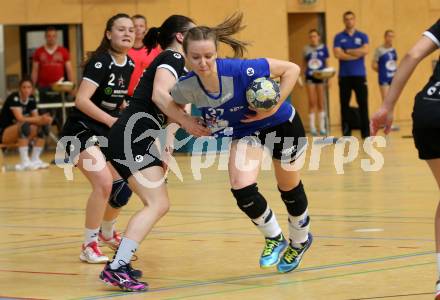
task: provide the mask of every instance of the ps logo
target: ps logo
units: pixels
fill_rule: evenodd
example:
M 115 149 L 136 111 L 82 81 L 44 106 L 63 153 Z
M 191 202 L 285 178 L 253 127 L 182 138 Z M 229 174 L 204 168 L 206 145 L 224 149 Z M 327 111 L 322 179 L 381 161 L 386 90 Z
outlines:
M 174 53 L 174 57 L 178 59 L 180 59 L 182 56 L 178 53 Z
M 136 155 L 135 160 L 135 161 L 139 163 L 143 161 L 143 159 L 144 159 L 142 155 Z
M 247 68 L 246 72 L 248 76 L 253 76 L 255 72 L 253 68 L 249 67 L 250 68 Z
M 100 69 L 102 67 L 102 63 L 100 62 L 96 62 L 95 64 L 95 68 Z

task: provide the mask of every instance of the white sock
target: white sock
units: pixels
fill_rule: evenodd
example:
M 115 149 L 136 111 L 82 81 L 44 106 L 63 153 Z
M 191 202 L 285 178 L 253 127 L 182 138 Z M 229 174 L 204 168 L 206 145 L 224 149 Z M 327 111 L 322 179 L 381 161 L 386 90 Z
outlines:
M 315 123 L 315 113 L 311 112 L 313 113 L 309 113 L 309 120 L 310 130 L 312 131 L 316 130 Z
M 18 148 L 20 157 L 21 158 L 21 162 L 24 164 L 26 164 L 30 162 L 30 160 L 28 154 L 28 146 L 24 146 L 26 147 L 20 147 Z
M 41 154 L 43 149 L 42 147 L 36 147 L 34 146 L 32 150 L 31 159 L 32 162 L 39 160 Z
M 113 260 L 110 264 L 110 269 L 115 270 L 122 266 L 129 264 L 131 260 L 133 255 L 136 251 L 139 245 L 139 243 L 133 240 L 123 237 L 120 245 Z
M 273 238 L 277 236 L 282 233 L 282 231 L 278 223 L 275 215 L 268 205 L 264 213 L 259 217 L 255 219 L 252 219 L 253 222 L 264 236 L 267 238 Z
M 324 111 L 320 111 L 322 112 L 319 112 L 319 116 L 320 128 L 321 131 L 326 131 L 326 113 Z
M 301 244 L 308 240 L 308 235 L 310 227 L 310 219 L 308 215 L 308 210 L 306 209 L 304 213 L 299 216 L 291 216 L 290 213 L 288 217 L 289 225 L 289 237 L 291 241 L 293 246 L 297 248 L 301 248 Z
M 103 221 L 101 225 L 101 232 L 103 236 L 105 239 L 109 239 L 113 238 L 114 230 L 114 224 L 116 223 L 116 219 L 109 221 Z
M 440 253 L 437 252 L 436 254 L 437 262 L 438 274 L 438 278 L 440 278 Z
M 91 229 L 85 228 L 84 237 L 84 245 L 87 245 L 91 243 L 92 242 L 98 242 L 98 238 L 99 228 L 95 229 Z

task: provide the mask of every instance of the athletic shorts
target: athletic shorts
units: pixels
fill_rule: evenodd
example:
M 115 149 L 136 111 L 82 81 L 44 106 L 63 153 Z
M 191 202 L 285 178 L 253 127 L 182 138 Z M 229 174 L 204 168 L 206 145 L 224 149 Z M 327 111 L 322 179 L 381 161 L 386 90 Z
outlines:
M 106 141 L 109 129 L 105 124 L 77 118 L 68 118 L 61 132 L 60 141 L 70 159 L 71 163 L 73 161 L 74 157 L 89 147 L 94 146 L 99 146 L 104 155 L 107 156 L 106 145 Z
M 307 140 L 304 128 L 298 113 L 296 111 L 294 118 L 278 125 L 264 129 L 254 133 L 254 135 L 249 137 L 245 137 L 245 139 L 254 140 L 264 146 L 271 154 L 274 159 L 292 163 L 306 150 Z
M 412 134 L 413 132 L 414 142 L 417 149 L 419 158 L 423 160 L 436 159 L 440 158 L 440 128 L 417 128 L 413 127 Z
M 109 144 L 108 151 L 108 157 L 110 162 L 124 180 L 126 180 L 135 173 L 153 166 L 163 166 L 162 162 L 157 140 L 164 136 L 165 130 L 161 129 L 160 125 L 147 118 L 142 118 L 136 121 L 134 126 L 127 125 L 130 115 L 124 113 L 111 128 L 108 135 Z
M 323 84 L 324 82 L 323 80 L 315 78 L 312 76 L 306 75 L 305 79 L 307 84 Z

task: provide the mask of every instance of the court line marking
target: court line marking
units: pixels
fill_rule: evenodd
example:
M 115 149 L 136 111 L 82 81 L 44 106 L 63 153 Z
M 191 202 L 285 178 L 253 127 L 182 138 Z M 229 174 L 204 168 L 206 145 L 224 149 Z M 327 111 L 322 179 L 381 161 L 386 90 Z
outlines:
M 422 263 L 401 266 L 368 270 L 355 272 L 324 276 L 301 280 L 291 280 L 286 282 L 276 283 L 265 285 L 255 285 L 237 288 L 228 290 L 204 293 L 179 297 L 163 298 L 162 299 L 172 300 L 192 298 L 230 293 L 263 288 L 269 288 L 308 282 L 350 276 L 370 273 L 387 271 L 406 268 L 416 267 L 433 264 L 434 261 Z M 172 287 L 167 287 L 154 289 L 150 289 L 147 293 L 153 293 L 165 291 L 170 291 L 185 288 L 191 288 L 197 286 L 206 286 L 220 284 L 231 283 L 228 281 L 236 281 L 248 279 L 247 276 L 242 279 L 238 277 L 236 280 L 216 280 L 197 283 L 188 285 L 184 285 Z M 95 296 L 87 297 L 73 298 L 70 300 L 90 300 L 123 297 L 137 295 L 135 294 L 128 294 L 125 292 L 117 292 L 106 295 Z M 261 278 L 274 276 L 275 273 L 278 276 L 283 276 L 276 272 L 274 272 L 267 274 L 261 274 Z M 290 274 L 309 271 L 311 270 L 300 270 L 294 271 Z M 253 276 L 251 277 L 254 278 L 258 276 Z
M 0 269 L 0 272 L 18 273 L 33 274 L 53 275 L 65 275 L 69 276 L 80 275 L 82 274 L 74 273 L 67 273 L 49 272 L 42 272 L 32 271 L 18 270 L 14 270 Z
M 151 289 L 147 292 L 157 292 L 175 290 L 195 287 L 200 286 L 206 286 L 222 284 L 239 284 L 234 282 L 251 279 L 255 279 L 268 278 L 276 276 L 282 276 L 282 274 L 275 272 L 270 272 L 270 273 L 246 275 L 207 281 L 195 281 L 192 283 Z M 379 258 L 347 262 L 305 268 L 294 271 L 290 274 L 307 272 L 319 270 L 326 270 L 357 265 L 394 260 L 410 258 L 418 256 L 431 255 L 435 252 L 434 251 L 424 252 L 395 256 L 391 256 Z M 94 296 L 83 298 L 75 298 L 71 300 L 89 300 L 109 298 L 124 296 L 128 294 L 124 292 L 118 292 L 107 295 Z M 280 283 L 263 286 L 258 286 L 253 288 L 267 287 L 279 285 L 289 284 L 289 282 L 285 283 Z M 366 271 L 347 273 L 347 277 L 349 275 L 361 274 L 371 272 L 368 270 Z M 319 277 L 315 280 L 337 277 L 340 277 L 340 275 L 334 275 Z M 433 260 L 432 262 L 403 266 L 404 267 L 434 264 Z M 383 270 L 389 270 L 402 268 L 402 266 L 397 267 L 393 267 L 382 269 L 378 269 L 378 271 Z M 302 280 L 298 282 L 311 281 L 309 280 Z M 179 298 L 169 298 L 172 299 L 181 299 Z M 297 283 L 295 281 L 291 283 Z M 235 290 L 240 291 L 241 289 Z M 204 294 L 199 296 L 206 295 Z
M 424 295 L 431 295 L 434 293 L 430 292 L 426 292 L 428 293 L 419 293 L 409 294 L 397 295 L 381 296 L 365 298 L 352 298 L 347 300 L 363 300 L 380 299 L 393 298 L 400 297 L 398 298 L 403 297 L 415 296 Z

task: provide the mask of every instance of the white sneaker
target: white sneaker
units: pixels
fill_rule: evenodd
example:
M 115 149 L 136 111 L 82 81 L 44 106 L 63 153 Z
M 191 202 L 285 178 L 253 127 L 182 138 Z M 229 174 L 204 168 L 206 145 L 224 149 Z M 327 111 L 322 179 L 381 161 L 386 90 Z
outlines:
M 23 171 L 32 169 L 33 166 L 31 162 L 23 162 L 15 165 L 15 170 L 18 171 Z
M 102 253 L 96 241 L 90 243 L 86 246 L 82 244 L 82 250 L 80 255 L 80 259 L 81 261 L 93 264 L 98 264 L 105 263 L 109 261 L 109 258 Z
M 31 162 L 33 170 L 34 169 L 47 169 L 49 166 L 49 164 L 39 159 Z

